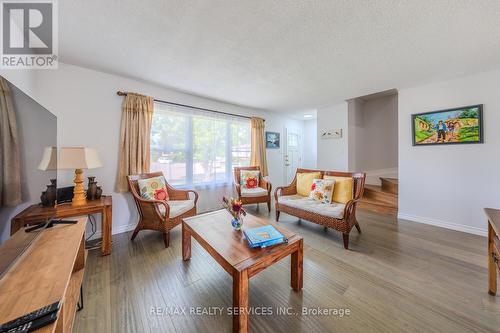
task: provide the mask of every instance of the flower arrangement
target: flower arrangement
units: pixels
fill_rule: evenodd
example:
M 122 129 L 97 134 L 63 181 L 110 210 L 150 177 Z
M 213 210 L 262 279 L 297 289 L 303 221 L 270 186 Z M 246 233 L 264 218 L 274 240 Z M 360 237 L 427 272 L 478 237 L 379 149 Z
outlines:
M 242 220 L 242 216 L 246 216 L 246 212 L 243 208 L 242 206 L 242 202 L 243 201 L 232 198 L 227 199 L 226 197 L 223 197 L 223 204 L 225 208 L 233 217 L 233 219 L 231 223 L 234 229 L 239 230 L 240 230 L 243 223 Z

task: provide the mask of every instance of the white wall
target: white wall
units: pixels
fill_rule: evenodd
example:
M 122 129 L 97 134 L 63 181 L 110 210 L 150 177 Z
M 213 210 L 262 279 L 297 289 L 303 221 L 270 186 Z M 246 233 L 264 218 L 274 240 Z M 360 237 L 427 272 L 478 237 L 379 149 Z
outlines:
M 95 175 L 105 194 L 113 194 L 113 233 L 127 231 L 136 224 L 136 209 L 129 194 L 120 194 L 114 193 L 118 159 L 118 148 L 122 97 L 116 95 L 116 90 L 139 92 L 159 99 L 249 116 L 259 116 L 266 119 L 266 130 L 283 133 L 283 126 L 295 128 L 302 133 L 302 121 L 291 119 L 276 113 L 232 105 L 172 90 L 135 80 L 61 63 L 58 70 L 21 71 L 9 70 L 0 71 L 0 74 L 18 86 L 34 99 L 58 117 L 58 146 L 86 146 L 96 148 L 102 160 L 103 168 L 92 170 L 87 170 L 85 175 Z M 283 185 L 283 151 L 279 150 L 267 150 L 270 179 L 274 187 Z M 72 185 L 73 172 L 61 172 L 58 176 L 58 186 Z
M 337 105 L 319 108 L 317 111 L 317 130 L 318 134 L 317 145 L 317 165 L 318 169 L 344 171 L 348 170 L 348 105 L 346 101 Z M 328 130 L 337 129 L 339 128 L 343 129 L 343 136 L 339 139 L 321 139 L 321 134 Z
M 303 130 L 303 152 L 302 167 L 312 169 L 317 169 L 317 119 L 312 119 L 310 120 L 305 120 Z
M 497 127 L 500 122 L 500 71 L 493 71 L 441 82 L 399 90 L 399 217 L 419 222 L 428 223 L 463 231 L 485 235 L 487 228 L 483 207 L 500 208 L 500 177 L 498 176 L 500 168 L 500 132 Z M 412 146 L 411 121 L 410 114 L 463 106 L 484 103 L 484 144 L 468 144 L 441 146 Z
M 366 99 L 360 98 L 349 101 L 349 169 L 368 172 L 374 170 L 388 169 L 397 167 L 398 163 L 398 103 L 397 94 L 393 94 Z

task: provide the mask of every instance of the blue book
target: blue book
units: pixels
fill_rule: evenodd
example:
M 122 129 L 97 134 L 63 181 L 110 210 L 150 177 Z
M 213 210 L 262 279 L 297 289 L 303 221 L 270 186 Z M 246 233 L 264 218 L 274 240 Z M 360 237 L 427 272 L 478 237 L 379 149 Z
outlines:
M 271 225 L 267 225 L 260 227 L 252 228 L 243 230 L 244 235 L 248 242 L 249 247 L 254 248 L 258 247 L 263 248 L 269 246 L 283 243 L 289 241 L 286 237 L 275 228 Z

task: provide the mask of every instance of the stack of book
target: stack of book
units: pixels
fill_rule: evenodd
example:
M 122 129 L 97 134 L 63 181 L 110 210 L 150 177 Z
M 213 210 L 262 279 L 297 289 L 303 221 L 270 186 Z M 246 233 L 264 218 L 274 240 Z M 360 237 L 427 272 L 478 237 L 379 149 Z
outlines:
M 259 247 L 262 248 L 270 246 L 287 242 L 288 240 L 284 235 L 271 225 L 268 225 L 260 227 L 252 228 L 243 230 L 244 235 L 248 242 L 250 248 L 255 248 Z

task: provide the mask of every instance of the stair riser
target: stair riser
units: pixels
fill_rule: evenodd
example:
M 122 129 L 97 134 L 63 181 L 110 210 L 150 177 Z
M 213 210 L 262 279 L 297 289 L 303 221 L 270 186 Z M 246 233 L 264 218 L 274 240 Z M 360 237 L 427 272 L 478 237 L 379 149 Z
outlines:
M 398 211 L 397 207 L 391 207 L 373 204 L 360 201 L 357 206 L 360 209 L 371 211 L 376 213 L 389 215 L 396 216 Z
M 387 192 L 390 193 L 398 195 L 398 183 L 382 178 L 380 178 L 381 182 L 381 186 L 382 190 Z
M 398 198 L 392 194 L 369 190 L 370 189 L 365 189 L 363 196 L 363 198 L 365 198 L 380 201 L 388 204 L 389 205 L 397 207 L 398 203 Z

